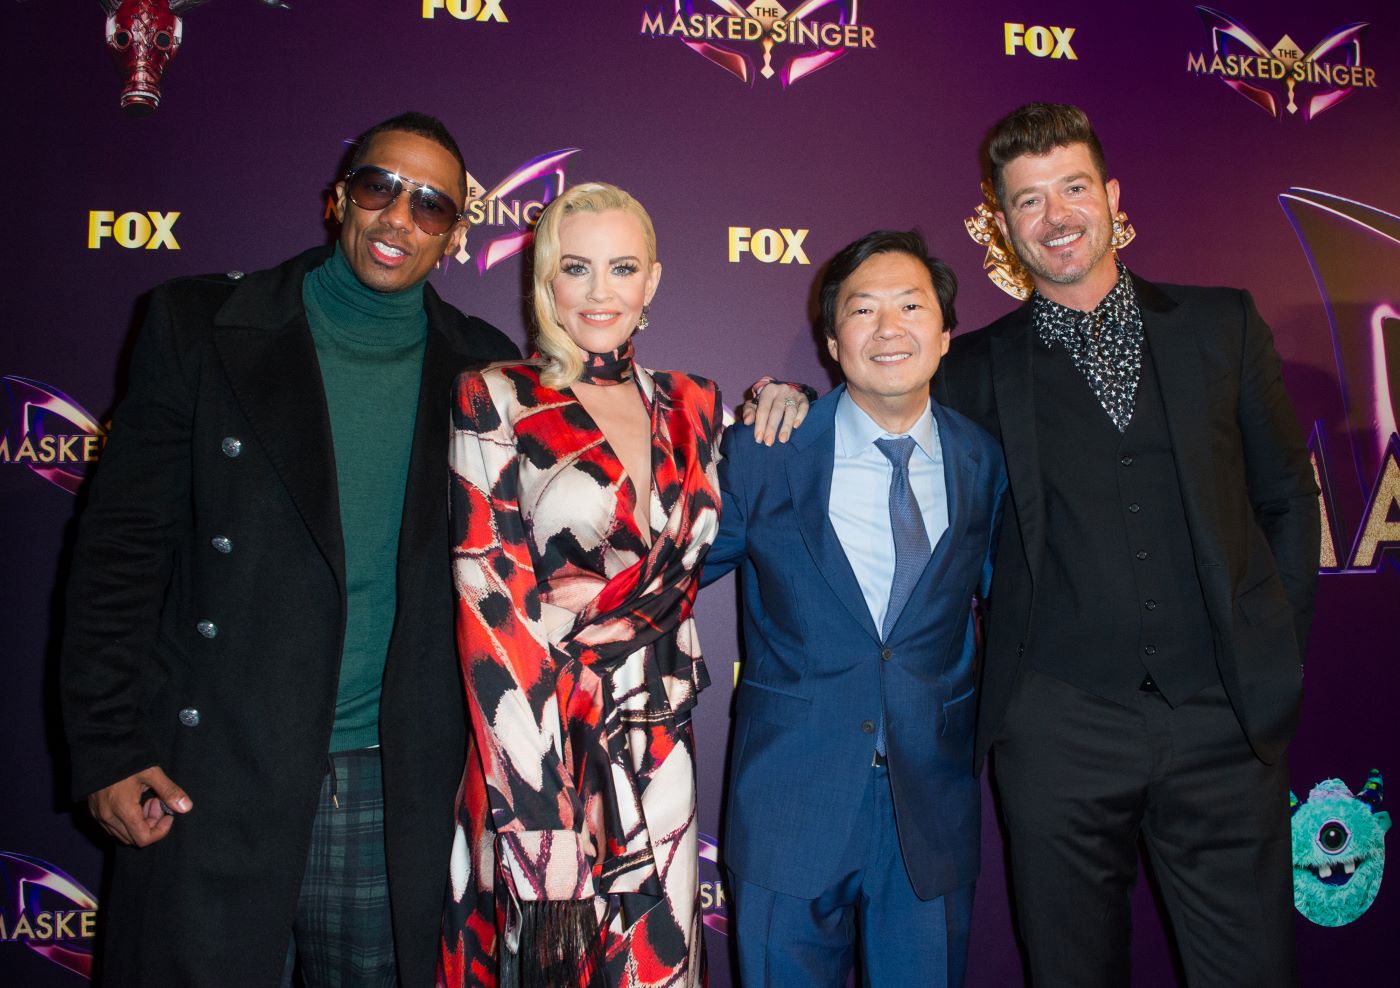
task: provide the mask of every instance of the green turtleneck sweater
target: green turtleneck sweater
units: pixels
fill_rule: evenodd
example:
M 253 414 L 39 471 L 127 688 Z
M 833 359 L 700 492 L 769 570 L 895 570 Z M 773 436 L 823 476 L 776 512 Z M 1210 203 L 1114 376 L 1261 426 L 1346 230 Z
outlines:
M 398 546 L 427 332 L 422 283 L 399 293 L 377 293 L 358 281 L 337 245 L 332 258 L 305 276 L 303 299 L 321 371 L 331 425 L 346 562 L 347 619 L 330 752 L 377 745 L 381 686 L 396 609 Z

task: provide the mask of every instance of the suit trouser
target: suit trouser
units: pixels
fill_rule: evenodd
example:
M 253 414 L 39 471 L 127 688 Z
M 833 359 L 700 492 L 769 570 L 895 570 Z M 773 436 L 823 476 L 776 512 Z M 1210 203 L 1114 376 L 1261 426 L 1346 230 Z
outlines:
M 1137 836 L 1141 833 L 1160 884 L 1190 986 L 1273 987 L 1296 985 L 1287 759 L 1267 766 L 1254 757 L 1221 685 L 1213 685 L 1173 709 L 1158 692 L 1140 691 L 1126 706 L 1094 695 L 1029 668 L 1022 673 L 995 744 L 995 778 L 1008 831 L 1018 923 L 1028 951 L 1034 986 L 1128 986 L 1131 930 L 1130 901 L 1137 870 Z
M 933 900 L 921 900 L 912 889 L 898 841 L 888 771 L 884 766 L 872 768 L 855 828 L 830 887 L 813 900 L 790 896 L 751 883 L 732 872 L 728 873 L 742 988 L 843 988 L 852 970 L 858 940 L 866 988 L 960 988 L 964 979 L 974 886 L 971 882 Z

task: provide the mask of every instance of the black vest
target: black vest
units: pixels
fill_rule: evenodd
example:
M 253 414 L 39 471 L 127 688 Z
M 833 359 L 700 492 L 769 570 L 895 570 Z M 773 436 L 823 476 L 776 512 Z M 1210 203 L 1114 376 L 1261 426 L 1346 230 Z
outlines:
M 1047 347 L 1035 341 L 1033 383 L 1037 442 L 1044 487 L 1047 535 L 1028 640 L 1029 660 L 1034 668 L 1092 693 L 1125 703 L 1150 676 L 1170 704 L 1180 703 L 1218 679 L 1210 624 L 1196 570 L 1161 395 L 1146 340 L 1133 418 L 1121 435 L 1062 346 Z

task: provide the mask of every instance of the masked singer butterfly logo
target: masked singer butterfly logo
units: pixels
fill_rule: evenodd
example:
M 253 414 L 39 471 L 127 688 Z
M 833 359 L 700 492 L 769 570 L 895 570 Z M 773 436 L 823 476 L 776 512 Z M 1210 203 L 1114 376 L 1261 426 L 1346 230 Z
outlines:
M 800 0 L 790 10 L 776 0 L 755 0 L 746 6 L 736 0 L 675 0 L 672 4 L 643 12 L 641 32 L 645 36 L 678 38 L 690 49 L 752 86 L 755 74 L 769 80 L 778 75 L 783 88 L 832 63 L 852 49 L 875 49 L 875 29 L 859 19 L 859 0 Z
M 703 922 L 707 927 L 727 936 L 729 931 L 729 912 L 724 870 L 720 860 L 719 845 L 717 839 L 701 832 L 698 837 L 698 858 L 700 893 Z
M 545 207 L 566 188 L 565 160 L 578 152 L 578 148 L 567 148 L 540 155 L 525 162 L 489 190 L 471 175 L 467 174 L 468 202 L 463 216 L 470 228 L 454 258 L 462 265 L 475 258 L 479 274 L 524 250 L 532 243 L 534 226 Z
M 0 942 L 24 945 L 44 958 L 85 978 L 91 978 L 93 962 L 92 942 L 95 935 L 98 904 L 96 898 L 73 877 L 45 861 L 15 852 L 0 852 Z
M 0 464 L 25 465 L 36 475 L 71 493 L 75 493 L 81 485 L 88 465 L 96 462 L 106 441 L 108 429 L 71 397 L 41 382 L 17 376 L 6 376 L 1 379 L 12 409 L 11 427 L 0 434 Z
M 1363 63 L 1361 39 L 1369 25 L 1361 21 L 1338 28 L 1305 52 L 1286 34 L 1270 48 L 1241 24 L 1215 9 L 1197 6 L 1211 46 L 1207 52 L 1188 53 L 1187 70 L 1195 74 L 1213 76 L 1276 118 L 1285 110 L 1308 121 L 1339 103 L 1358 89 L 1373 89 L 1378 85 L 1375 69 Z

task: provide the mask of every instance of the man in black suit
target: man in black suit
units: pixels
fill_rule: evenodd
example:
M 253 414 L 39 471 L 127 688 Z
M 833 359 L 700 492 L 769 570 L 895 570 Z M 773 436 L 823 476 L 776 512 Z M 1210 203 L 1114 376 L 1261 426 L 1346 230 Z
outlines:
M 1246 291 L 1147 283 L 1120 265 L 1112 248 L 1120 187 L 1107 173 L 1098 139 L 1081 110 L 1065 105 L 1029 103 L 997 123 L 987 144 L 999 206 L 996 223 L 1025 266 L 1036 290 L 1027 304 L 981 331 L 955 339 L 943 371 L 944 399 L 1001 438 L 1014 508 L 1003 526 L 992 587 L 976 752 L 992 750 L 1009 842 L 1017 914 L 1036 986 L 1127 985 L 1129 977 L 1130 903 L 1141 833 L 1159 879 L 1190 984 L 1231 986 L 1295 984 L 1286 748 L 1295 727 L 1318 562 L 1318 492 L 1270 333 Z
M 444 303 L 424 280 L 463 235 L 464 167 L 456 144 L 439 120 L 407 113 L 371 129 L 358 146 L 351 173 L 335 187 L 339 241 L 262 272 L 177 280 L 156 289 L 79 533 L 69 588 L 61 686 L 76 794 L 118 841 L 113 884 L 103 906 L 103 973 L 106 984 L 270 986 L 289 982 L 295 967 L 306 984 L 432 984 L 466 725 L 455 657 L 446 509 L 450 383 L 463 367 L 518 355 L 504 334 Z

